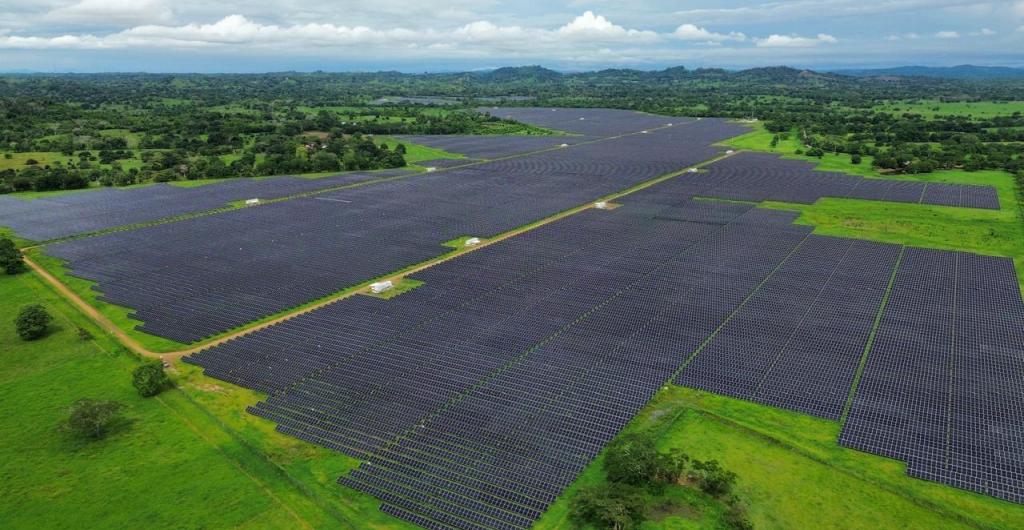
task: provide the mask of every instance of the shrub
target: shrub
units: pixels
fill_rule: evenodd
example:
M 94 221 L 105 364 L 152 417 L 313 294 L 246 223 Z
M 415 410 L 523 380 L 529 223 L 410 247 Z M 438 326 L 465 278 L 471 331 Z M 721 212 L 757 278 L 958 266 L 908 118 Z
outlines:
M 51 315 L 41 305 L 33 304 L 22 308 L 15 322 L 18 335 L 24 340 L 35 340 L 45 335 L 48 326 L 52 319 Z
M 81 327 L 77 327 L 77 334 L 79 338 L 84 341 L 90 340 L 94 338 L 91 332 L 85 328 Z
M 149 397 L 157 395 L 163 390 L 171 386 L 171 381 L 164 371 L 162 364 L 158 362 L 151 362 L 138 367 L 134 370 L 132 381 L 133 385 L 142 397 Z
M 692 464 L 693 473 L 698 482 L 699 487 L 706 493 L 716 496 L 722 496 L 730 492 L 737 477 L 736 474 L 723 468 L 716 460 L 700 461 L 695 460 Z
M 570 517 L 578 523 L 594 525 L 596 527 L 617 530 L 623 530 L 635 527 L 643 521 L 646 508 L 644 492 L 640 488 L 622 483 L 612 484 L 606 483 L 582 489 L 574 496 L 570 504 Z
M 16 274 L 24 271 L 25 267 L 22 256 L 20 252 L 12 240 L 8 238 L 0 238 L 0 267 L 8 274 Z
M 121 419 L 122 404 L 114 401 L 101 401 L 89 399 L 80 399 L 70 406 L 69 417 L 65 425 L 68 430 L 79 437 L 91 440 L 97 440 L 106 436 Z

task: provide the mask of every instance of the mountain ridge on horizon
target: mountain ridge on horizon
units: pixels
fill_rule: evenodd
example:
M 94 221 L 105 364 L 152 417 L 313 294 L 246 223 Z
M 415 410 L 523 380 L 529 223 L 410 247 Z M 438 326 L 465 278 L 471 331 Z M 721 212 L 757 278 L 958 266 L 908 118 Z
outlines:
M 161 72 L 128 71 L 120 72 L 50 72 L 21 69 L 0 70 L 0 75 L 32 75 L 49 76 L 72 75 L 143 75 L 244 75 L 303 74 L 390 74 L 415 76 L 444 75 L 463 75 L 501 80 L 523 79 L 552 80 L 567 76 L 652 75 L 662 77 L 705 76 L 742 76 L 767 77 L 778 76 L 787 77 L 799 75 L 817 77 L 843 76 L 852 77 L 922 77 L 965 80 L 974 79 L 1024 79 L 1024 67 L 984 66 L 965 64 L 953 66 L 927 66 L 913 65 L 878 68 L 803 68 L 783 65 L 742 68 L 705 67 L 689 68 L 683 65 L 672 66 L 660 69 L 608 68 L 585 70 L 563 70 L 537 65 L 505 66 L 470 70 L 444 70 L 413 73 L 391 69 L 369 70 L 320 70 L 308 71 L 292 70 L 243 73 Z

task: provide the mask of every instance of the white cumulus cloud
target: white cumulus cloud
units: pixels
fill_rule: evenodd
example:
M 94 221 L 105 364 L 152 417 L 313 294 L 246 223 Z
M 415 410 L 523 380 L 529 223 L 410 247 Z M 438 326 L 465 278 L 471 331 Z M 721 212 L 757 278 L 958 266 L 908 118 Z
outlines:
M 58 48 L 81 49 L 142 47 L 264 49 L 348 48 L 367 46 L 382 48 L 423 48 L 437 50 L 455 49 L 464 43 L 469 50 L 476 44 L 475 53 L 483 54 L 488 51 L 483 45 L 504 49 L 539 50 L 559 49 L 567 44 L 582 46 L 612 42 L 646 44 L 659 40 L 660 36 L 652 31 L 627 29 L 612 23 L 606 18 L 589 11 L 557 29 L 525 28 L 518 26 L 501 26 L 488 21 L 476 21 L 451 30 L 393 28 L 377 29 L 365 26 L 349 26 L 324 23 L 311 23 L 287 25 L 263 24 L 238 14 L 226 16 L 213 23 L 192 23 L 181 25 L 144 24 L 101 36 L 90 34 L 71 34 L 55 37 L 0 35 L 0 48 L 33 49 L 49 49 Z
M 652 41 L 658 39 L 658 35 L 653 31 L 630 29 L 614 24 L 603 16 L 597 15 L 588 10 L 567 24 L 559 28 L 557 32 L 562 35 L 575 37 L 605 39 L 621 39 L 625 38 Z
M 943 39 L 955 39 L 960 37 L 960 35 L 957 31 L 947 30 L 942 31 L 935 32 L 935 37 Z
M 739 32 L 731 32 L 727 34 L 713 32 L 693 24 L 682 24 L 672 33 L 677 38 L 682 40 L 693 41 L 721 42 L 726 41 L 742 41 L 746 40 L 746 35 Z
M 837 38 L 831 35 L 823 33 L 820 33 L 814 37 L 803 37 L 796 35 L 785 35 L 773 34 L 768 37 L 760 39 L 756 39 L 756 46 L 764 48 L 805 48 L 817 46 L 821 44 L 833 44 L 838 42 Z

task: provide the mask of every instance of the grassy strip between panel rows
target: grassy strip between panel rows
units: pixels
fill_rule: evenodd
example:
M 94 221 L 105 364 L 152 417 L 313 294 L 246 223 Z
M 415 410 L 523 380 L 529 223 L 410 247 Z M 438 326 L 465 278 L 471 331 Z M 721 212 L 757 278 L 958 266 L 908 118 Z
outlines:
M 867 363 L 867 359 L 874 342 L 880 324 L 892 292 L 892 289 L 901 266 L 906 247 L 901 248 L 889 278 L 884 295 L 878 308 L 870 331 L 851 385 L 840 417 L 839 424 L 844 426 L 852 405 L 854 396 L 858 387 Z

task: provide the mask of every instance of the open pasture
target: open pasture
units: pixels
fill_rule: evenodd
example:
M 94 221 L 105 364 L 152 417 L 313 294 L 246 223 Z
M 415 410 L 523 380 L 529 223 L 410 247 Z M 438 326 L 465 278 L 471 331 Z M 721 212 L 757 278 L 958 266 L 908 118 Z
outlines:
M 1016 113 L 1024 113 L 1024 101 L 974 101 L 946 102 L 935 100 L 919 100 L 917 101 L 890 101 L 875 107 L 876 110 L 897 114 L 911 113 L 930 118 L 938 116 L 961 116 L 982 119 L 1012 115 Z

